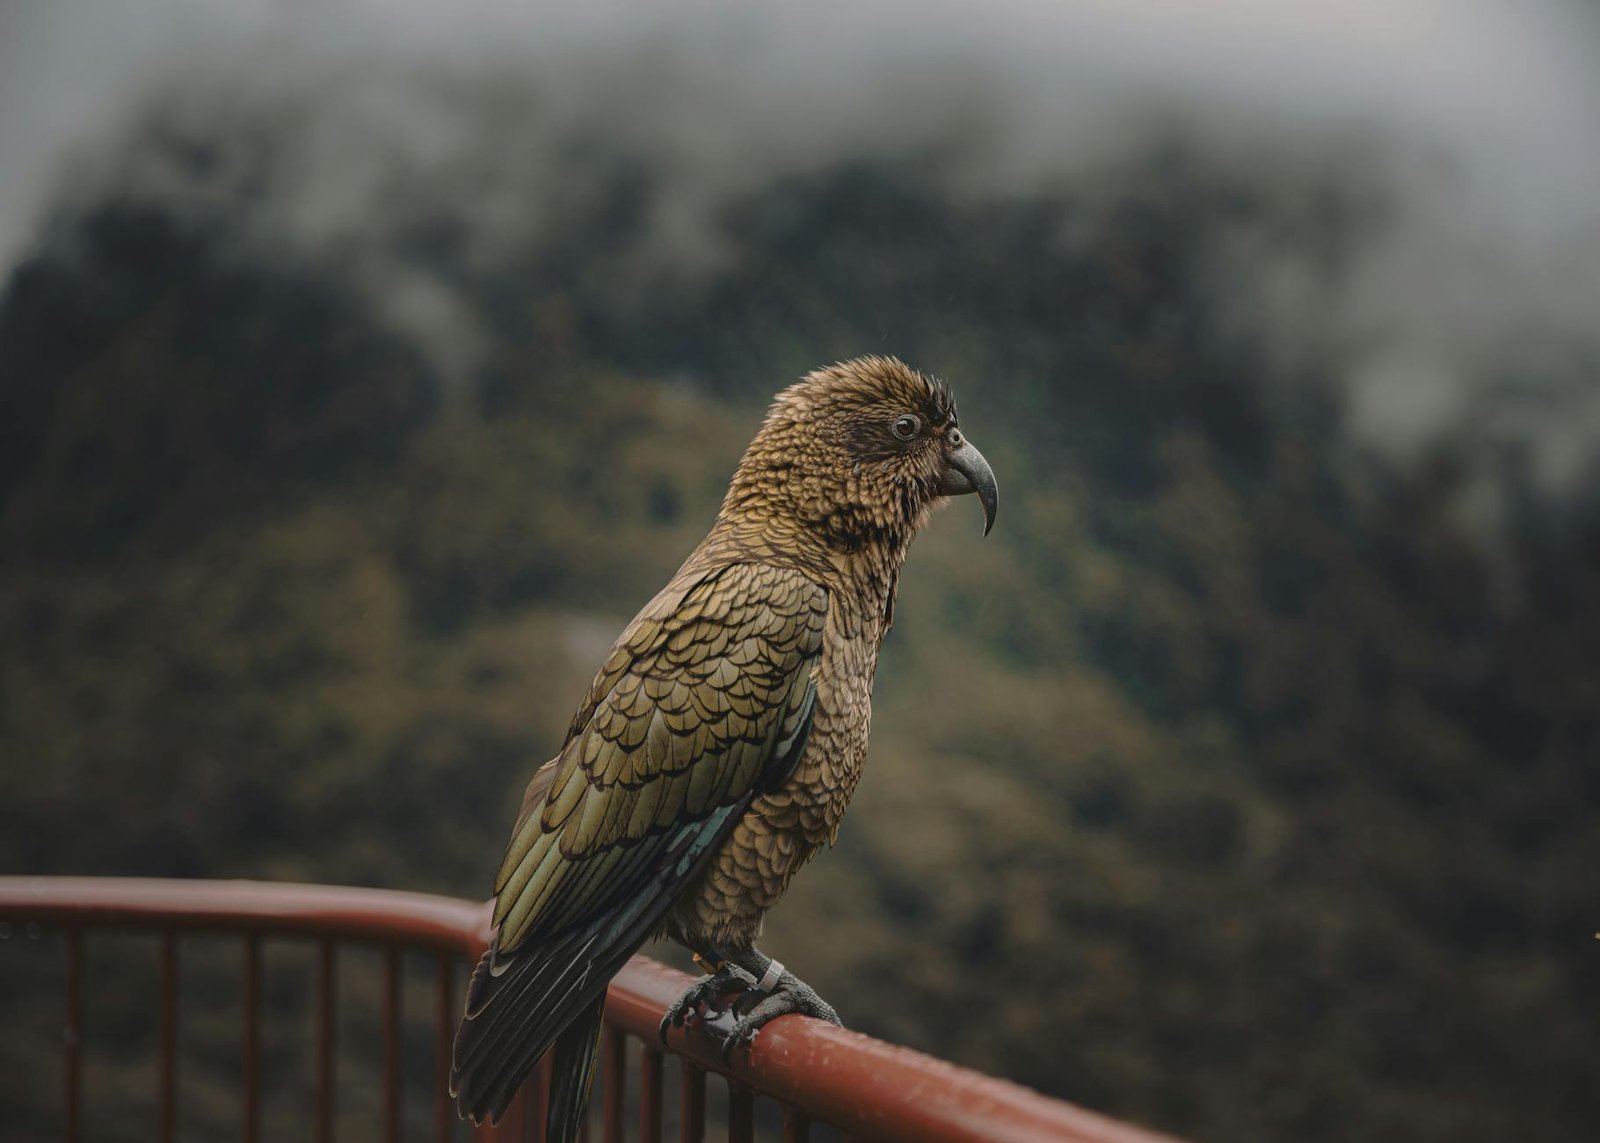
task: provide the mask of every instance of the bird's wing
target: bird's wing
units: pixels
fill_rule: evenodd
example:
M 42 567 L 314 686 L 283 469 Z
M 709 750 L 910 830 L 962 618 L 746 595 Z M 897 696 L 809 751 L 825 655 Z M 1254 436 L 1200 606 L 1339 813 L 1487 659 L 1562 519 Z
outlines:
M 827 600 L 823 589 L 797 570 L 758 564 L 737 564 L 696 582 L 671 609 L 648 607 L 626 632 L 591 690 L 587 717 L 556 758 L 542 805 L 529 806 L 508 848 L 496 880 L 500 951 L 516 949 L 536 926 L 546 932 L 564 928 L 605 907 L 616 894 L 631 892 L 662 857 L 682 843 L 684 832 L 763 788 L 774 763 L 788 758 L 810 717 L 815 692 L 811 672 L 819 655 Z
M 616 642 L 575 713 L 563 743 L 563 751 L 587 726 L 599 703 L 609 694 L 636 660 L 653 649 L 661 638 L 663 627 L 670 622 L 691 592 L 707 590 L 729 567 L 725 565 L 713 569 L 680 572 L 643 608 Z M 563 764 L 565 753 L 561 754 L 538 768 L 528 785 L 512 832 L 512 846 L 521 837 L 530 813 L 542 809 L 551 783 Z
M 496 940 L 469 985 L 467 1011 L 456 1045 L 453 1080 L 465 1111 L 491 1111 L 509 1096 L 519 1078 L 654 928 L 756 794 L 781 782 L 801 750 L 811 719 L 827 598 L 825 590 L 796 569 L 735 563 L 663 592 L 629 627 L 596 679 L 560 755 L 534 778 L 496 881 Z

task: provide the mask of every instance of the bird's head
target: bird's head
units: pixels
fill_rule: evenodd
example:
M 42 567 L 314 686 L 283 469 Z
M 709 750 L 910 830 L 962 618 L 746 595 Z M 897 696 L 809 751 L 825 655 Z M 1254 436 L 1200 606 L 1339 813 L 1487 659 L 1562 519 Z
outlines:
M 944 497 L 976 492 L 983 506 L 987 535 L 997 508 L 997 488 L 990 466 L 959 428 L 954 401 L 946 385 L 891 357 L 862 357 L 819 369 L 778 394 L 758 434 L 744 454 L 723 511 L 755 512 L 788 518 L 822 539 L 833 549 L 847 552 L 886 546 L 901 550 Z

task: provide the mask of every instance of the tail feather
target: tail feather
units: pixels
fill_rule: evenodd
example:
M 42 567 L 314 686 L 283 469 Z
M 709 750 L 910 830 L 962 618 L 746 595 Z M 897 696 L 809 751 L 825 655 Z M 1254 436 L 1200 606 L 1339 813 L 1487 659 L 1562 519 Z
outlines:
M 593 1076 L 594 1050 L 607 984 L 659 925 L 673 902 L 674 890 L 692 879 L 749 801 L 747 797 L 671 834 L 657 855 L 659 866 L 628 893 L 582 921 L 540 940 L 530 940 L 503 952 L 495 941 L 474 970 L 468 985 L 465 1012 L 454 1043 L 450 1087 L 460 1113 L 478 1122 L 497 1121 L 512 1101 L 522 1081 L 552 1044 L 559 1050 L 554 1062 L 559 1092 L 553 1092 L 552 1116 L 559 1105 L 570 1122 L 582 1122 L 581 1106 Z
M 458 1031 L 453 1051 L 451 1085 L 460 1113 L 480 1122 L 496 1120 L 505 1112 L 523 1079 L 571 1021 L 576 1011 L 603 995 L 610 975 L 587 974 L 581 933 L 569 934 L 546 947 L 523 949 L 502 958 L 494 946 L 482 957 L 469 982 L 465 1016 Z
M 603 979 L 584 989 L 585 946 L 573 938 L 585 936 L 579 932 L 542 946 L 503 953 L 496 945 L 483 955 L 469 985 L 464 1017 L 456 1039 L 454 1058 L 455 1069 L 464 1075 L 484 1069 L 512 1041 L 533 1039 L 546 1046 L 556 1038 L 569 1012 L 606 985 Z M 583 994 L 574 997 L 573 992 L 581 987 Z
M 548 1114 L 544 1138 L 547 1143 L 575 1143 L 586 1113 L 598 1058 L 604 1003 L 603 995 L 588 1011 L 568 1025 L 558 1038 L 552 1050 L 555 1054 Z
M 451 1085 L 459 1113 L 478 1122 L 498 1120 L 513 1099 L 519 1085 L 541 1057 L 575 1022 L 592 1037 L 585 1018 L 601 1011 L 608 983 L 658 924 L 671 900 L 642 894 L 615 914 L 566 931 L 539 945 L 525 945 L 504 955 L 494 945 L 484 954 L 469 981 L 465 1014 L 453 1045 Z M 566 1066 L 557 1058 L 557 1070 Z

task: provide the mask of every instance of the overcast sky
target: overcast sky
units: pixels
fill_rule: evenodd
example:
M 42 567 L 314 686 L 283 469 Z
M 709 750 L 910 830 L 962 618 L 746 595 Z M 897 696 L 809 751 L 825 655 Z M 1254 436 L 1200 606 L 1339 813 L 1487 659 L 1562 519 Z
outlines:
M 719 0 L 597 0 L 561 5 L 513 0 L 338 0 L 152 0 L 88 3 L 77 0 L 8 0 L 0 9 L 0 266 L 16 256 L 66 149 L 93 139 L 151 80 L 238 56 L 266 65 L 386 55 L 471 63 L 475 58 L 537 62 L 575 47 L 665 41 L 687 53 L 703 52 L 797 90 L 853 81 L 892 62 L 980 70 L 1015 99 L 1018 116 L 1081 113 L 1084 101 L 1170 96 L 1244 114 L 1379 126 L 1413 146 L 1458 160 L 1462 177 L 1500 212 L 1494 223 L 1538 240 L 1600 216 L 1600 46 L 1592 10 L 1560 0 L 1348 0 L 1306 4 L 1267 0 L 998 0 L 965 4 L 821 0 L 765 6 Z
M 1537 330 L 1557 332 L 1542 344 L 1600 347 L 1600 6 L 1565 0 L 994 0 L 981 4 L 824 0 L 767 5 L 721 0 L 595 0 L 558 6 L 519 0 L 107 0 L 0 0 L 0 274 L 26 252 L 43 211 L 85 169 L 66 160 L 104 150 L 145 92 L 200 76 L 215 89 L 261 82 L 291 88 L 305 76 L 406 72 L 413 63 L 458 74 L 482 67 L 571 78 L 575 101 L 617 100 L 619 128 L 667 136 L 697 170 L 779 169 L 861 144 L 890 146 L 980 102 L 1020 166 L 990 170 L 991 179 L 1025 178 L 1025 166 L 1066 169 L 1116 140 L 1133 108 L 1180 109 L 1222 146 L 1303 136 L 1307 153 L 1337 157 L 1321 139 L 1376 137 L 1410 188 L 1401 224 L 1355 274 L 1344 298 L 1296 302 L 1259 271 L 1262 333 L 1286 348 L 1335 335 L 1367 347 L 1345 376 L 1355 427 L 1379 447 L 1402 453 L 1462 424 L 1492 440 L 1535 440 L 1537 477 L 1554 492 L 1588 481 L 1600 452 L 1600 383 L 1504 410 L 1495 404 L 1504 377 L 1482 363 Z M 472 110 L 406 102 L 405 84 L 378 85 L 326 114 L 338 120 L 281 188 L 305 244 L 380 225 L 371 209 L 377 177 L 362 181 L 363 133 L 388 133 L 391 147 L 432 147 L 446 164 L 456 138 L 482 148 L 499 127 L 461 121 Z M 385 253 L 383 304 L 434 347 L 445 371 L 474 359 L 470 305 Z M 661 83 L 629 62 L 642 47 L 681 62 Z M 470 221 L 487 234 L 495 186 L 471 187 Z M 510 178 L 498 190 L 521 204 L 526 183 Z

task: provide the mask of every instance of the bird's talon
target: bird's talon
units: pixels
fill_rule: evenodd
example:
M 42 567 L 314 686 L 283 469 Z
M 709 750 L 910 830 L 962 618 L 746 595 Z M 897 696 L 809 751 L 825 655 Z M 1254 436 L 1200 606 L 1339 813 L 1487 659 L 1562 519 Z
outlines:
M 749 1050 L 760 1031 L 760 1026 L 750 1026 L 741 1021 L 723 1042 L 721 1053 L 722 1060 L 725 1065 L 731 1063 L 733 1054 L 741 1048 Z
M 766 994 L 758 992 L 752 989 L 742 993 L 734 999 L 730 1006 L 730 1010 L 741 1019 L 746 1016 L 764 999 Z
M 717 971 L 701 978 L 692 983 L 665 1014 L 657 1031 L 664 1046 L 671 1028 L 687 1026 L 691 1017 L 699 1017 L 709 1028 L 722 1018 L 727 1010 L 713 1006 L 714 1002 L 725 994 L 736 992 L 742 996 L 753 988 L 755 981 L 749 974 L 730 963 L 724 962 Z M 739 1002 L 737 996 L 728 1007 L 732 1007 Z
M 794 1014 L 806 1015 L 839 1026 L 843 1025 L 835 1010 L 805 984 L 785 970 L 776 986 L 767 994 L 749 988 L 737 997 L 717 1022 L 732 1021 L 726 1029 L 707 1024 L 707 1031 L 722 1034 L 721 1056 L 724 1063 L 730 1062 L 734 1053 L 742 1048 L 748 1050 L 760 1032 L 769 1022 L 783 1015 Z

